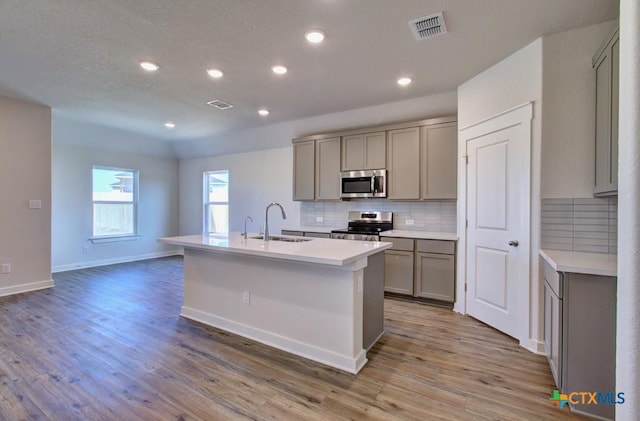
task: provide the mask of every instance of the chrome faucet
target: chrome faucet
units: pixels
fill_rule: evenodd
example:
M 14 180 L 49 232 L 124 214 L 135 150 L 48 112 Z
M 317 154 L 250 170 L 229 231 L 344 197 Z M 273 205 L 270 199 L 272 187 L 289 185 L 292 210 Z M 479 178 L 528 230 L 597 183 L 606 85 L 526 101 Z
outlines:
M 246 240 L 247 238 L 247 220 L 253 222 L 253 220 L 251 216 L 247 216 L 245 219 L 244 224 L 244 229 L 243 236 Z
M 281 210 L 283 220 L 284 219 L 286 219 L 286 214 L 282 206 L 278 203 L 273 202 L 266 207 L 265 216 L 264 235 L 263 239 L 265 240 L 263 241 L 269 241 L 269 230 L 268 219 L 269 209 L 273 206 L 278 206 Z

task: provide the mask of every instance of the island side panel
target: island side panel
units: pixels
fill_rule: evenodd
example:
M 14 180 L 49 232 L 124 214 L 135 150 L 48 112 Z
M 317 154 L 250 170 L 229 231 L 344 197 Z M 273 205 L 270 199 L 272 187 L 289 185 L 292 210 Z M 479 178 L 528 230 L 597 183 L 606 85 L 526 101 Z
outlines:
M 367 259 L 349 267 L 339 267 L 195 249 L 185 249 L 184 301 L 183 316 L 223 329 L 325 364 L 355 373 L 366 363 L 366 354 L 363 348 L 363 269 Z M 250 293 L 250 304 L 243 304 L 243 296 L 246 291 Z
M 380 252 L 369 256 L 367 265 L 364 270 L 363 320 L 363 346 L 368 351 L 380 338 L 384 333 L 384 253 Z

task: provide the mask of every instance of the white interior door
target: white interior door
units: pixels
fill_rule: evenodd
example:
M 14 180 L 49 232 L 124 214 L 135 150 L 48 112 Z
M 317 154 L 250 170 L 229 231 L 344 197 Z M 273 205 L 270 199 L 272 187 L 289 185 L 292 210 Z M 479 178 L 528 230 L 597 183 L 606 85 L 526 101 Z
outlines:
M 501 127 L 494 122 L 489 121 L 485 130 L 480 126 L 474 128 L 475 135 L 467 139 L 467 241 L 467 313 L 472 316 L 516 338 L 523 338 L 527 332 L 526 313 L 528 306 L 525 299 L 529 295 L 524 293 L 529 284 L 530 164 L 530 128 L 520 124 Z

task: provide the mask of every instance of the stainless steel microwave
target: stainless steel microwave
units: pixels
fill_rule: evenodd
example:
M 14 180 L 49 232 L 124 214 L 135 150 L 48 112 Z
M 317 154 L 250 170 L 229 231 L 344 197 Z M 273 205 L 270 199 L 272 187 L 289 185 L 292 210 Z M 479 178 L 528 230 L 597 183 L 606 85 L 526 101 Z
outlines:
M 384 168 L 377 170 L 345 171 L 340 173 L 341 198 L 378 198 L 387 196 L 387 191 L 386 178 L 387 172 Z

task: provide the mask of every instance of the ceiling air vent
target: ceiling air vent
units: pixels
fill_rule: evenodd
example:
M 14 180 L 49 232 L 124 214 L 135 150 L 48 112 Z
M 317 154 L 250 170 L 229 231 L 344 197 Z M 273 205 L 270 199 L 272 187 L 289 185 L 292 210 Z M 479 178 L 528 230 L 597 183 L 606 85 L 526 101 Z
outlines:
M 233 105 L 225 102 L 221 100 L 212 100 L 207 102 L 207 104 L 213 107 L 217 108 L 221 110 L 225 110 L 233 107 Z
M 416 40 L 421 40 L 435 37 L 447 33 L 447 31 L 442 11 L 438 13 L 410 21 L 409 25 Z

